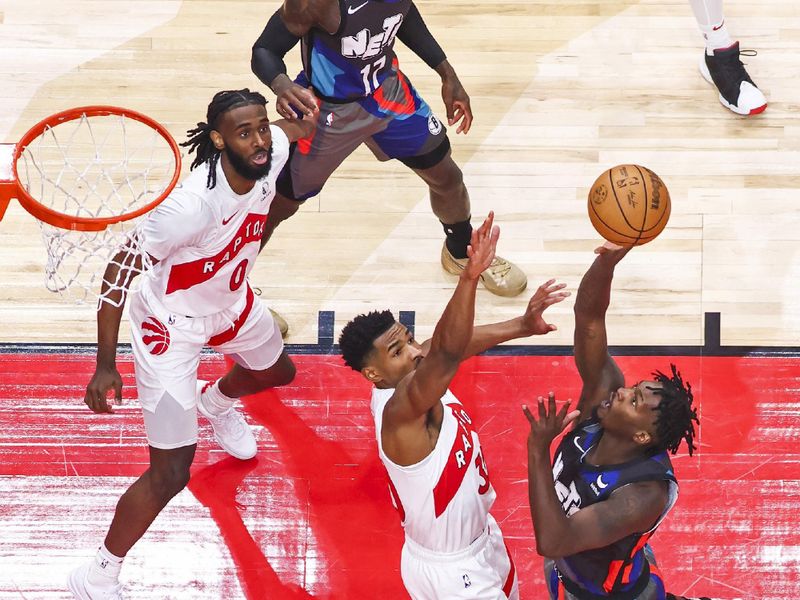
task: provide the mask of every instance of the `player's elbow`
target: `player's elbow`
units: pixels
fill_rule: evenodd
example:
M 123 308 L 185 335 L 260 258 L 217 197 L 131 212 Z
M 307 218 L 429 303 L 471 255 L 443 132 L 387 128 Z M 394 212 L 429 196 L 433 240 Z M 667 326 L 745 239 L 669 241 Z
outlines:
M 536 543 L 536 550 L 539 555 L 546 558 L 555 559 L 559 559 L 570 555 L 570 553 L 565 551 L 564 545 L 557 540 L 541 540 L 537 538 Z
M 262 67 L 263 56 L 267 51 L 262 47 L 258 46 L 258 42 L 252 47 L 250 67 L 251 65 L 251 71 L 255 74 L 260 78 L 261 78 L 260 72 L 263 70 Z
M 536 541 L 536 550 L 539 555 L 543 557 L 550 558 L 554 558 L 552 550 L 552 545 L 544 540 L 537 538 Z

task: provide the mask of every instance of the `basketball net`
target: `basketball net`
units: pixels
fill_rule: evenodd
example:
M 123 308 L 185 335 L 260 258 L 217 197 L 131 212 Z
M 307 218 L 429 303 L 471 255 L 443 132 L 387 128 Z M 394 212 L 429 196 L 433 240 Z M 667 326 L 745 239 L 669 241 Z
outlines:
M 82 303 L 99 297 L 98 309 L 104 301 L 118 307 L 125 299 L 124 290 L 132 290 L 132 277 L 152 269 L 152 261 L 142 249 L 143 237 L 141 223 L 147 212 L 164 199 L 175 184 L 180 168 L 180 156 L 174 142 L 165 129 L 143 115 L 112 107 L 89 107 L 71 112 L 61 119 L 51 118 L 32 139 L 26 140 L 36 127 L 16 146 L 14 165 L 20 203 L 37 218 L 46 249 L 45 282 L 47 289 Z M 107 269 L 112 276 L 103 284 Z M 95 114 L 91 110 L 96 108 L 108 109 Z

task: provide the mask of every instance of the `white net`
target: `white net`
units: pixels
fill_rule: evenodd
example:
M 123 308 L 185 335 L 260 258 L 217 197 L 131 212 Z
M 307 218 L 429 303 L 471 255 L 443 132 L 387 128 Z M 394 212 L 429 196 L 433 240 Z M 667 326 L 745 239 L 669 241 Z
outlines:
M 90 218 L 114 218 L 143 209 L 163 194 L 178 167 L 174 154 L 167 140 L 153 127 L 127 116 L 115 114 L 83 116 L 49 126 L 23 149 L 16 163 L 19 182 L 33 198 L 46 207 L 71 217 Z M 141 235 L 138 228 L 143 216 L 113 224 L 100 231 L 80 231 L 58 227 L 39 221 L 48 256 L 45 270 L 46 288 L 82 303 L 95 298 L 118 305 L 122 298 L 120 290 L 128 287 L 131 273 L 141 273 L 151 267 L 148 257 L 140 251 Z M 103 287 L 103 278 L 109 263 L 115 263 L 118 268 L 111 267 L 109 285 Z

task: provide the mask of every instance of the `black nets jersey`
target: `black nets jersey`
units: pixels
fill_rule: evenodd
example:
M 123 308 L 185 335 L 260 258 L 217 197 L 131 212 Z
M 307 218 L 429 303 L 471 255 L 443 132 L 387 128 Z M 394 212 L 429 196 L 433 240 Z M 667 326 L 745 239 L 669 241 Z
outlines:
M 634 589 L 642 576 L 647 576 L 649 568 L 643 549 L 647 542 L 677 499 L 678 486 L 669 457 L 665 451 L 646 456 L 618 465 L 595 466 L 586 462 L 586 455 L 600 440 L 603 430 L 596 417 L 583 422 L 563 438 L 556 451 L 553 463 L 553 475 L 557 495 L 567 516 L 595 503 L 604 501 L 616 490 L 628 484 L 646 481 L 667 481 L 669 485 L 669 500 L 657 523 L 649 531 L 630 535 L 606 547 L 589 550 L 555 560 L 556 567 L 562 578 L 590 593 L 598 596 L 619 597 Z
M 304 72 L 316 94 L 323 99 L 332 102 L 347 102 L 371 95 L 398 67 L 393 47 L 396 37 L 406 15 L 411 7 L 411 0 L 339 0 L 341 23 L 339 28 L 333 35 L 319 28 L 313 28 L 302 38 L 302 52 Z

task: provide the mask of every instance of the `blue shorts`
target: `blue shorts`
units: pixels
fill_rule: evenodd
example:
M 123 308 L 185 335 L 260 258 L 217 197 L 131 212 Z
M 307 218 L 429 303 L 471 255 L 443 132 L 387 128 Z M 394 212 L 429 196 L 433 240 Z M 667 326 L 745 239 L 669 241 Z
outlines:
M 282 195 L 300 201 L 317 195 L 333 172 L 361 143 L 365 143 L 379 160 L 399 159 L 413 169 L 426 169 L 434 166 L 447 156 L 450 147 L 444 124 L 433 114 L 429 106 L 417 93 L 409 81 L 398 69 L 370 97 L 339 104 L 318 99 L 319 113 L 316 129 L 311 135 L 292 145 L 290 157 L 278 179 L 277 188 Z M 295 81 L 299 85 L 308 87 L 308 81 L 302 72 Z

